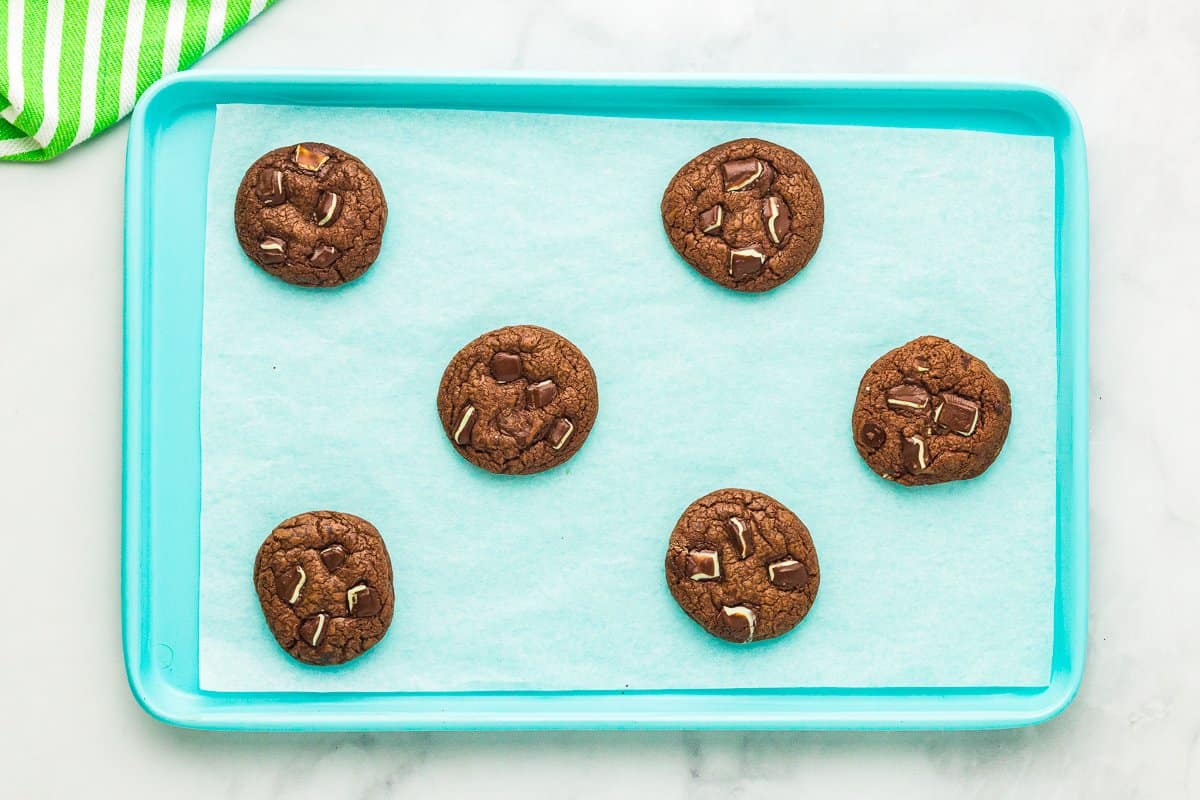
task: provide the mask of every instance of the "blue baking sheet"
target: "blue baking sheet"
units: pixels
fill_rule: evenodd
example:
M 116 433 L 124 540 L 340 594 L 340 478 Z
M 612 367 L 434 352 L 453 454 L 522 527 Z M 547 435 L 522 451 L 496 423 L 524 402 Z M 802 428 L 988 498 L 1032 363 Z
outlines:
M 1055 534 L 1055 167 L 1053 138 L 972 131 L 581 117 L 461 111 L 218 106 L 209 182 L 201 394 L 200 687 L 212 691 L 432 691 L 800 687 L 1045 686 L 1049 679 L 1054 628 Z M 827 209 L 824 241 L 811 265 L 782 289 L 760 296 L 737 295 L 700 278 L 672 252 L 658 221 L 661 191 L 680 164 L 714 143 L 741 136 L 765 137 L 805 155 L 823 184 Z M 433 406 L 440 370 L 459 347 L 483 331 L 514 322 L 545 325 L 576 341 L 596 368 L 602 397 L 597 425 L 582 451 L 563 468 L 524 478 L 492 476 L 468 465 L 447 445 Z M 920 489 L 899 488 L 870 474 L 853 449 L 848 420 L 860 374 L 878 354 L 924 332 L 945 336 L 988 361 L 1013 389 L 1014 419 L 1008 443 L 993 469 L 976 481 Z M 776 641 L 741 648 L 712 639 L 685 617 L 666 592 L 661 561 L 673 522 L 692 499 L 722 486 L 754 487 L 781 499 L 808 523 L 822 561 L 822 588 L 811 615 L 796 631 Z M 298 290 L 264 274 L 242 255 L 232 228 L 233 194 L 246 167 L 268 148 L 312 138 L 355 152 L 375 170 L 389 199 L 390 215 L 380 260 L 363 279 L 335 291 Z M 367 656 L 337 670 L 299 666 L 278 649 L 261 618 L 249 573 L 265 533 L 286 516 L 318 507 L 365 515 L 381 529 L 393 556 L 398 602 L 390 635 Z

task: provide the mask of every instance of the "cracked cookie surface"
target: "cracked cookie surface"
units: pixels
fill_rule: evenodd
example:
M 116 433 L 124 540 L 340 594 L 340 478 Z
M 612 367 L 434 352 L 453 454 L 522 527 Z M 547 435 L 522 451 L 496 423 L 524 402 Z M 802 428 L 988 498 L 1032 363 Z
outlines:
M 297 286 L 332 287 L 351 282 L 365 273 L 378 257 L 388 210 L 381 186 L 372 171 L 354 156 L 328 144 L 307 142 L 275 149 L 260 157 L 247 171 L 238 189 L 233 217 L 240 245 L 250 259 L 268 273 Z
M 690 504 L 677 522 L 669 540 L 665 564 L 666 579 L 671 594 L 688 616 L 713 635 L 736 644 L 775 638 L 791 630 L 809 613 L 819 588 L 820 578 L 817 554 L 807 527 L 793 512 L 767 494 L 728 487 L 711 493 Z
M 457 452 L 470 462 L 495 474 L 530 474 L 552 468 L 570 459 L 582 446 L 592 428 L 598 409 L 598 390 L 595 375 L 588 360 L 572 342 L 548 329 L 529 325 L 503 327 L 483 335 L 466 345 L 452 358 L 443 375 L 437 397 L 437 409 L 444 430 Z
M 886 353 L 872 364 L 861 380 L 852 416 L 852 432 L 859 454 L 872 470 L 884 478 L 907 486 L 933 484 L 978 477 L 993 463 L 1005 443 L 1011 419 L 1011 399 L 1008 385 L 990 370 L 985 362 L 943 338 L 924 335 Z
M 823 195 L 818 180 L 806 161 L 793 151 L 767 141 L 749 138 L 731 141 L 709 149 L 683 166 L 669 183 L 661 201 L 663 224 L 673 247 L 699 273 L 725 287 L 744 292 L 762 292 L 777 287 L 797 274 L 813 257 L 822 236 L 824 213 Z
M 389 629 L 394 609 L 393 575 L 390 559 L 382 537 L 372 524 L 354 515 L 330 511 L 310 511 L 281 522 L 265 539 L 254 562 L 254 583 L 266 621 L 279 646 L 298 661 L 315 665 L 337 665 L 358 657 L 379 642 Z

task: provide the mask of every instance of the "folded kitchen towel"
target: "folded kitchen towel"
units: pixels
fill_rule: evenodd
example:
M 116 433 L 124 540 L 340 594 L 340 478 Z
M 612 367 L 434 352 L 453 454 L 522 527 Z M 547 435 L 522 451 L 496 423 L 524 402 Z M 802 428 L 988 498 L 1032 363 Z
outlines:
M 158 78 L 186 68 L 276 0 L 0 0 L 0 119 L 0 160 L 35 161 L 47 160 L 112 125 L 129 113 L 140 94 Z

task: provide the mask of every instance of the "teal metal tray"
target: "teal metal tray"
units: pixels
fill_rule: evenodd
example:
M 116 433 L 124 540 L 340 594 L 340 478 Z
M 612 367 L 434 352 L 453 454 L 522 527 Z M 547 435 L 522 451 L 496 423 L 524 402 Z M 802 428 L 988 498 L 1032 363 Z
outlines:
M 1078 121 L 1064 100 L 1040 88 L 1001 84 L 767 77 L 404 76 L 380 73 L 198 73 L 181 74 L 151 87 L 134 111 L 127 155 L 124 464 L 122 579 L 124 653 L 131 690 L 146 711 L 164 722 L 197 728 L 285 730 L 360 729 L 933 729 L 1010 727 L 1037 723 L 1055 715 L 1070 703 L 1082 679 L 1087 617 L 1087 392 L 1088 208 L 1084 140 Z M 235 693 L 203 691 L 199 686 L 200 373 L 206 192 L 216 106 L 227 103 L 448 108 L 589 115 L 965 129 L 1052 136 L 1056 155 L 1056 293 L 1058 329 L 1057 512 L 1055 623 L 1051 678 L 1046 687 L 709 690 L 438 693 Z

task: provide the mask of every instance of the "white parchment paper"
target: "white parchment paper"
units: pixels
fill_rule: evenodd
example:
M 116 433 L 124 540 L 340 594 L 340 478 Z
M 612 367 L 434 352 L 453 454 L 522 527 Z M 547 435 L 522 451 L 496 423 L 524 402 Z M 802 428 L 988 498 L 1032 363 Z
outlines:
M 205 690 L 423 691 L 821 686 L 1044 686 L 1051 662 L 1055 544 L 1054 154 L 1049 138 L 973 132 L 435 111 L 224 106 L 218 109 L 208 198 L 202 399 L 201 686 Z M 796 279 L 766 296 L 741 296 L 703 280 L 675 255 L 662 231 L 658 205 L 664 187 L 682 163 L 713 144 L 741 136 L 764 137 L 804 154 L 823 184 L 827 209 L 824 239 L 815 258 Z M 576 342 L 596 367 L 601 395 L 599 419 L 584 449 L 564 467 L 529 478 L 495 477 L 455 455 L 438 425 L 434 396 L 443 367 L 458 348 L 485 330 L 516 322 L 549 326 Z M 886 483 L 870 473 L 854 451 L 848 420 L 859 378 L 875 356 L 924 332 L 946 336 L 986 361 L 1012 388 L 1015 414 L 1008 443 L 993 469 L 975 481 L 913 490 Z M 689 501 L 724 485 L 761 489 L 789 505 L 811 528 L 822 566 L 821 593 L 807 621 L 779 640 L 739 648 L 709 637 L 679 610 L 666 589 L 661 565 L 670 528 Z M 265 274 L 240 253 L 231 221 L 235 191 L 246 166 L 268 149 L 302 140 L 329 141 L 363 158 L 380 178 L 391 207 L 382 255 L 364 279 L 332 291 L 296 289 Z M 373 652 L 341 668 L 300 666 L 277 648 L 261 616 L 250 578 L 255 551 L 272 526 L 290 515 L 321 507 L 364 515 L 380 528 L 392 553 L 398 600 L 391 632 Z

